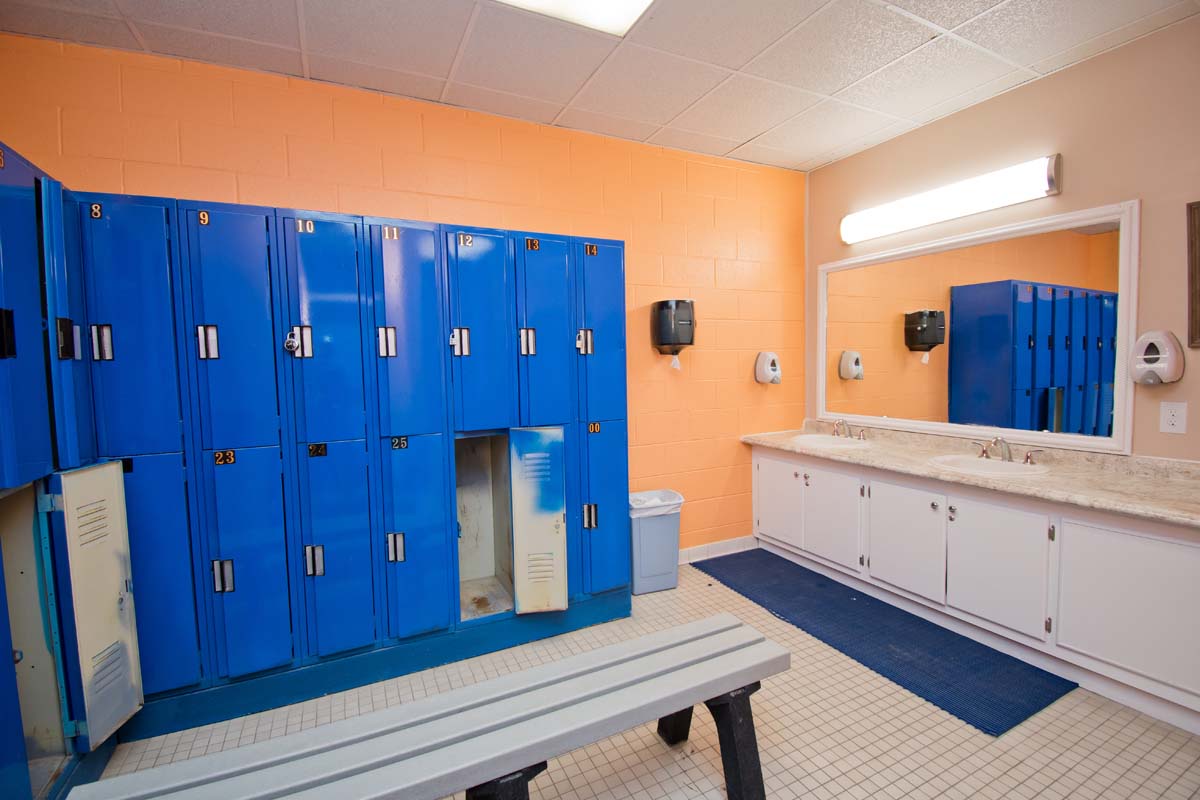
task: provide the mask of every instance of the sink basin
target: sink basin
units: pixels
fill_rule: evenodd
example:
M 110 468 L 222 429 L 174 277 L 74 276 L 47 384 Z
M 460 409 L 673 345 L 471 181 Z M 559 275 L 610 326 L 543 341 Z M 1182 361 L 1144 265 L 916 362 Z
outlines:
M 1046 474 L 1049 470 L 1045 465 L 1028 465 L 1018 462 L 1008 462 L 997 459 L 985 459 L 972 455 L 957 454 L 932 457 L 929 462 L 938 467 L 962 474 L 985 477 L 1006 478 L 1026 478 Z
M 827 434 L 802 434 L 794 437 L 792 441 L 801 445 L 833 450 L 845 450 L 862 449 L 868 447 L 870 443 L 864 440 L 860 440 L 847 437 L 837 437 Z

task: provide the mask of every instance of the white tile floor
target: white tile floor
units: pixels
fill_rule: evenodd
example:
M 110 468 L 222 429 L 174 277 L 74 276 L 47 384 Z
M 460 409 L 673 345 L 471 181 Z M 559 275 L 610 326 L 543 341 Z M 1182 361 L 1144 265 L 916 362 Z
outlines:
M 1200 738 L 1087 691 L 1076 690 L 1000 738 L 985 735 L 862 666 L 691 567 L 681 567 L 679 590 L 635 597 L 630 618 L 263 713 L 119 746 L 104 776 L 111 776 L 259 741 L 452 689 L 723 611 L 731 612 L 787 647 L 793 654 L 791 671 L 766 681 L 753 702 L 768 798 L 1007 798 L 1200 798 Z M 716 732 L 706 710 L 695 714 L 690 741 L 672 749 L 662 744 L 649 724 L 555 759 L 534 783 L 533 797 L 559 800 L 693 798 L 725 798 Z

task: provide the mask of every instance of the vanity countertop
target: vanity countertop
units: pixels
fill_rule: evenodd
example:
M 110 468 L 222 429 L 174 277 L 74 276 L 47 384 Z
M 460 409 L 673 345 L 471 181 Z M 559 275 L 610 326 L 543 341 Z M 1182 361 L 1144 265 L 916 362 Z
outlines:
M 971 453 L 969 442 L 952 438 L 871 430 L 868 448 L 838 450 L 805 444 L 798 436 L 809 431 L 794 430 L 742 436 L 742 443 L 818 458 L 1068 504 L 1200 529 L 1200 465 L 1169 460 L 1048 450 L 1044 461 L 1050 472 L 1034 477 L 1005 479 L 963 474 L 931 464 L 929 458 L 950 453 Z M 1019 458 L 1027 448 L 1013 445 L 1014 456 Z

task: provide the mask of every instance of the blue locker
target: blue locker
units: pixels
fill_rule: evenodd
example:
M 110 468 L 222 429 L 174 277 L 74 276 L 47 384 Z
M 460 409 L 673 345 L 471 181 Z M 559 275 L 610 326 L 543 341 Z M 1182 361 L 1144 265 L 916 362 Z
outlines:
M 951 287 L 950 329 L 948 338 L 949 356 L 948 418 L 950 422 L 1010 427 L 1015 419 L 1028 419 L 1032 405 L 1030 382 L 1032 365 L 1027 332 L 1023 337 L 1019 331 L 1030 329 L 1032 319 L 1032 291 L 1028 293 L 1029 302 L 1019 302 L 1021 291 L 1010 282 L 992 283 Z M 1016 380 L 1018 374 L 1028 376 L 1024 382 Z
M 1116 345 L 1116 330 L 1117 322 L 1116 311 L 1117 295 L 1105 294 L 1101 296 L 1101 335 L 1098 342 L 1100 366 L 1099 408 L 1097 422 L 1097 435 L 1105 436 L 1111 435 L 1113 422 Z
M 205 511 L 211 540 L 208 573 L 213 585 L 218 658 L 222 676 L 237 677 L 288 664 L 294 659 L 282 490 L 282 464 L 279 446 L 203 452 L 201 466 L 205 490 Z
M 451 337 L 455 411 L 455 431 L 471 431 L 508 428 L 518 425 L 515 358 L 517 334 L 515 320 L 515 281 L 512 254 L 508 235 L 501 231 L 443 227 L 450 284 Z
M 624 419 L 580 424 L 586 456 L 585 504 L 592 506 L 590 518 L 585 514 L 584 535 L 588 553 L 588 576 L 587 591 L 593 594 L 630 585 L 631 549 L 628 500 L 627 426 Z
M 436 226 L 386 220 L 368 220 L 374 281 L 375 332 L 380 433 L 389 436 L 435 433 L 444 430 L 446 418 L 446 325 L 443 315 L 441 260 L 439 256 Z
M 1069 372 L 1067 384 L 1067 422 L 1066 431 L 1074 433 L 1083 433 L 1086 385 L 1087 337 L 1087 291 L 1080 289 L 1071 289 L 1071 330 L 1069 346 Z
M 1085 392 L 1084 424 L 1083 434 L 1094 435 L 1098 434 L 1101 371 L 1100 371 L 1102 340 L 1101 314 L 1102 294 L 1098 292 L 1089 292 L 1087 299 L 1086 370 L 1087 380 Z
M 200 681 L 201 674 L 185 473 L 182 453 L 170 453 L 129 458 L 124 461 L 124 478 L 134 594 L 137 599 L 137 628 L 144 693 L 148 695 L 194 684 Z
M 88 316 L 93 357 L 92 372 L 99 456 L 118 457 L 180 451 L 183 435 L 179 393 L 173 287 L 177 284 L 177 265 L 173 246 L 175 201 L 114 195 L 78 195 Z
M 96 458 L 96 440 L 91 379 L 91 351 L 88 341 L 78 206 L 77 199 L 56 180 L 43 177 L 40 182 L 43 260 L 48 335 L 50 340 L 49 361 L 54 418 L 56 465 L 59 470 L 73 469 L 92 463 Z
M 365 438 L 366 429 L 361 306 L 360 242 L 361 228 L 358 218 L 337 215 L 279 212 L 279 226 L 284 245 L 291 321 L 285 348 L 293 354 L 297 435 L 300 442 L 326 442 Z
M 572 327 L 572 248 L 570 240 L 536 234 L 514 234 L 514 245 L 517 256 L 518 319 L 520 424 L 530 426 L 558 425 L 576 420 L 573 392 L 575 359 L 573 345 L 575 332 Z
M 14 800 L 27 800 L 32 797 L 29 768 L 19 699 L 15 666 L 10 654 L 14 652 L 10 624 L 2 556 L 0 552 L 0 654 L 4 654 L 0 661 L 0 796 Z
M 446 436 L 434 434 L 417 436 L 389 437 L 383 440 L 384 555 L 386 566 L 387 613 L 389 637 L 401 638 L 448 628 L 453 620 L 451 592 L 452 525 L 448 515 L 448 465 Z
M 1053 292 L 1053 317 L 1052 374 L 1050 385 L 1056 387 L 1065 387 L 1069 385 L 1071 328 L 1071 303 L 1072 289 L 1063 287 L 1054 287 Z
M 1027 284 L 1019 284 L 1014 287 L 1013 323 L 1012 344 L 1014 353 L 1012 379 L 1014 386 L 1018 388 L 1033 388 L 1035 339 L 1034 334 L 1035 313 L 1034 308 L 1034 286 Z
M 1052 286 L 1040 285 L 1034 288 L 1034 376 L 1033 388 L 1040 389 L 1050 388 L 1053 380 L 1053 364 L 1054 342 L 1053 334 L 1054 290 Z
M 580 418 L 591 420 L 614 420 L 626 418 L 625 293 L 623 243 L 598 240 L 576 240 L 576 266 L 580 284 L 580 329 L 576 346 L 580 353 L 581 395 Z
M 374 601 L 368 464 L 365 442 L 358 441 L 301 444 L 299 449 L 300 495 L 302 526 L 304 573 L 310 583 L 311 599 L 310 639 L 315 655 L 326 656 L 371 644 L 375 639 Z
M 39 235 L 39 213 L 35 182 L 40 175 L 30 164 L 0 144 L 0 308 L 0 489 L 16 487 L 49 474 L 53 468 L 49 397 L 47 393 L 46 346 L 43 321 Z
M 246 206 L 181 203 L 179 212 L 185 237 L 182 249 L 188 285 L 186 337 L 196 368 L 201 447 L 206 450 L 278 445 L 280 441 L 280 418 L 276 379 L 276 352 L 282 353 L 276 334 L 273 293 L 276 272 L 272 258 L 274 211 Z

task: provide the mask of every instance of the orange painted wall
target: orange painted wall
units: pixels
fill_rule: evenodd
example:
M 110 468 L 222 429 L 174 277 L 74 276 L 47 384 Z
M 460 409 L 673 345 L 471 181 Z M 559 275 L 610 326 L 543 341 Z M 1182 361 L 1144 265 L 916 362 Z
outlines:
M 1087 235 L 1062 230 L 833 273 L 828 279 L 826 385 L 827 405 L 831 413 L 877 415 L 932 421 L 948 422 L 948 365 L 951 286 L 1012 279 L 1044 282 L 1110 291 L 1118 289 L 1118 232 Z M 904 343 L 903 314 L 922 309 L 947 311 L 947 343 L 930 351 L 928 364 L 922 362 L 923 353 L 910 351 Z M 838 375 L 839 356 L 847 348 L 863 353 L 864 380 L 841 380 Z
M 683 547 L 751 534 L 750 451 L 737 440 L 744 433 L 797 427 L 803 422 L 804 175 L 326 84 L 166 58 L 4 35 L 0 42 L 0 138 L 73 188 L 293 207 L 614 238 L 626 240 L 631 484 L 634 489 L 668 487 L 684 492 Z M 692 297 L 697 302 L 697 345 L 681 355 L 681 372 L 649 347 L 649 303 L 671 297 Z M 753 358 L 758 350 L 779 351 L 786 374 L 782 386 L 758 386 L 752 379 Z

